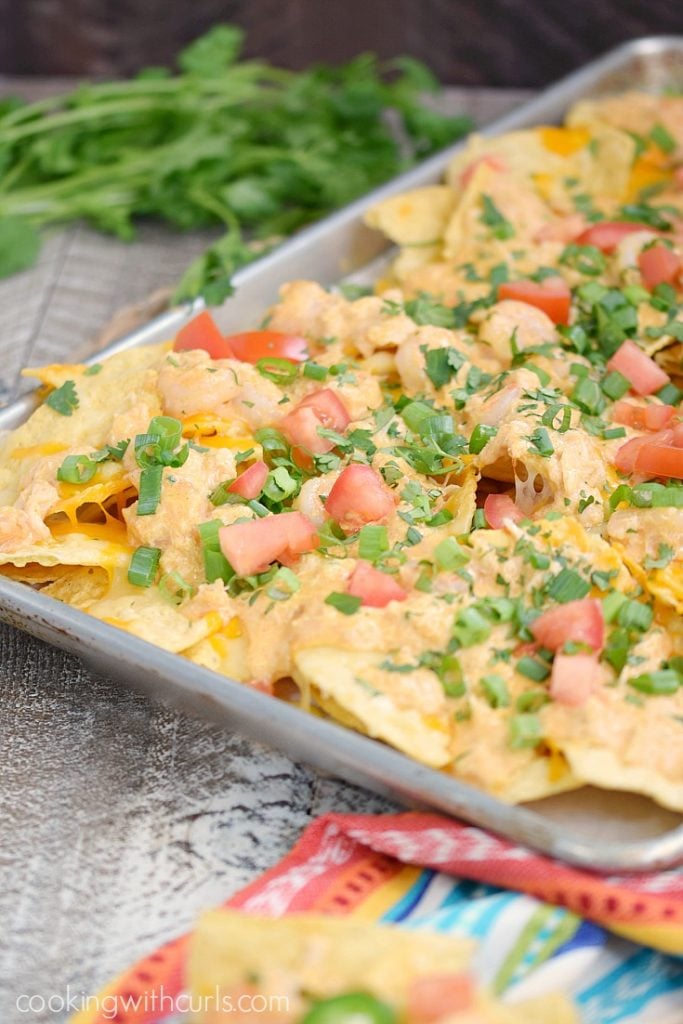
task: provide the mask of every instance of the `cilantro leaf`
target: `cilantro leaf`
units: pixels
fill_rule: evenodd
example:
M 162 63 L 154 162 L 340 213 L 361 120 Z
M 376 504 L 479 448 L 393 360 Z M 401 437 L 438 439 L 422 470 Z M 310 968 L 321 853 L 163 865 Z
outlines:
M 61 386 L 50 393 L 46 399 L 46 404 L 55 411 L 61 415 L 66 416 L 71 416 L 73 412 L 79 405 L 79 400 L 73 380 L 67 380 Z

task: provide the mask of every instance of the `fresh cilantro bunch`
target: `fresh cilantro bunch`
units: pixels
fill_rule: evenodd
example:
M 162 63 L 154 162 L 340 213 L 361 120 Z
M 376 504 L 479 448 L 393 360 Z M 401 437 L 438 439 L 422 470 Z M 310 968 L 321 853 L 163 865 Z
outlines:
M 222 224 L 227 232 L 187 270 L 175 297 L 183 300 L 201 295 L 214 305 L 231 293 L 230 279 L 235 270 L 301 226 L 346 203 L 462 135 L 472 126 L 467 118 L 441 116 L 423 105 L 423 95 L 438 88 L 427 68 L 406 57 L 381 66 L 373 55 L 365 53 L 342 67 L 319 65 L 299 74 L 259 61 L 238 61 L 243 35 L 238 28 L 219 24 L 184 50 L 178 58 L 179 74 L 160 68 L 148 68 L 132 80 L 83 85 L 70 94 L 30 104 L 10 100 L 0 104 L 0 277 L 31 266 L 39 256 L 41 228 L 82 219 L 125 240 L 134 238 L 136 218 L 152 215 L 182 230 Z M 399 120 L 399 133 L 391 128 L 388 110 Z

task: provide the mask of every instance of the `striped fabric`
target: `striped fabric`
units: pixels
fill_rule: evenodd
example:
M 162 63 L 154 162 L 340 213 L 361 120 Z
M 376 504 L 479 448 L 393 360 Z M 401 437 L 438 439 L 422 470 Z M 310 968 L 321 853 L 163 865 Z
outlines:
M 572 868 L 513 845 L 474 828 L 428 814 L 411 813 L 386 816 L 328 815 L 311 825 L 287 857 L 227 903 L 246 912 L 277 916 L 304 910 L 476 938 L 479 944 L 474 967 L 479 980 L 509 1002 L 559 989 L 575 999 L 585 1024 L 683 1024 L 683 960 L 660 950 L 683 952 L 683 870 L 652 875 L 605 878 Z M 182 1005 L 188 936 L 179 937 L 134 966 L 100 994 L 100 1005 L 112 1006 L 112 998 L 118 999 L 116 1024 L 180 1024 L 178 1013 L 159 1017 L 153 993 L 163 990 L 166 1008 L 173 997 Z M 103 1024 L 107 1019 L 92 1009 L 73 1018 L 73 1024 Z M 635 934 L 658 950 L 630 941 Z

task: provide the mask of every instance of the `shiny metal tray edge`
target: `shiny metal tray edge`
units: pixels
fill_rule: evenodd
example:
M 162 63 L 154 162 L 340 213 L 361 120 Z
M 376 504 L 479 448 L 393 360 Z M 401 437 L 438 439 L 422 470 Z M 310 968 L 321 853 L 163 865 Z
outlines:
M 421 765 L 387 746 L 266 696 L 149 644 L 27 587 L 0 577 L 0 619 L 83 658 L 92 667 L 152 696 L 237 729 L 318 768 L 414 807 L 427 807 L 450 814 L 568 862 L 600 872 L 652 871 L 683 862 L 683 825 L 679 816 L 663 812 L 670 819 L 659 834 L 638 838 L 615 838 L 608 819 L 586 830 L 576 827 L 572 814 L 563 815 L 561 796 L 550 815 L 541 807 L 510 806 L 454 778 Z M 451 158 L 464 145 L 460 142 L 309 228 L 235 276 L 236 293 L 215 315 L 225 331 L 258 322 L 285 280 L 308 277 L 330 286 L 386 258 L 387 242 L 362 224 L 363 212 L 378 199 L 439 180 Z M 485 135 L 556 121 L 578 99 L 626 88 L 659 88 L 676 82 L 683 87 L 683 37 L 650 37 L 625 43 L 546 90 L 537 97 L 482 129 Z M 199 309 L 200 304 L 174 309 L 97 353 L 98 359 L 128 348 L 167 339 Z M 14 429 L 35 408 L 35 398 L 28 394 L 0 412 L 0 430 Z M 565 795 L 575 803 L 585 791 Z M 622 795 L 609 793 L 610 802 L 617 805 Z

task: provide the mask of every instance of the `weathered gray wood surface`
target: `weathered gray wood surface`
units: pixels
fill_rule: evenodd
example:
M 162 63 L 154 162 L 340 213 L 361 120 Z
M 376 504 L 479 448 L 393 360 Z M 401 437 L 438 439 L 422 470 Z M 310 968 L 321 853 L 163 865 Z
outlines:
M 386 801 L 337 780 L 328 779 L 278 753 L 222 729 L 160 707 L 85 669 L 77 660 L 7 627 L 0 626 L 0 1021 L 4 1024 L 62 1024 L 68 1014 L 39 1010 L 41 999 L 78 998 L 94 990 L 140 955 L 187 928 L 200 910 L 222 901 L 285 853 L 312 818 L 328 810 L 374 812 L 391 808 Z M 76 360 L 92 349 L 93 340 L 118 308 L 173 282 L 206 241 L 206 236 L 180 236 L 146 225 L 136 243 L 128 246 L 80 227 L 53 235 L 45 245 L 38 268 L 0 283 L 0 404 L 25 386 L 18 374 L 23 365 Z M 453 106 L 470 111 L 481 124 L 513 105 L 523 94 L 491 90 L 452 90 Z M 21 995 L 37 995 L 36 1012 L 22 1012 Z M 0 79 L 0 92 L 17 91 L 17 84 Z

